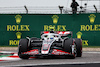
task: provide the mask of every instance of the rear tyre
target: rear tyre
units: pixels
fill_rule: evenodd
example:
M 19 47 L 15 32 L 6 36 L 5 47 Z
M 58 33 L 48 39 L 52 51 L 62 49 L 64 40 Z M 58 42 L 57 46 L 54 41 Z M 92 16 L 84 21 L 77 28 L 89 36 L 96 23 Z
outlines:
M 69 39 L 65 39 L 64 41 L 63 48 L 65 52 L 68 52 L 72 54 L 72 49 L 73 39 L 71 38 Z M 74 53 L 73 55 L 69 56 L 65 56 L 68 58 L 68 57 L 74 59 L 75 57 Z
M 22 54 L 22 52 L 27 52 L 28 50 L 28 40 L 26 39 L 20 39 L 18 49 L 18 56 L 22 59 L 29 59 L 30 56 L 28 55 Z
M 80 39 L 75 38 L 76 49 L 77 57 L 81 57 L 82 55 L 82 40 Z

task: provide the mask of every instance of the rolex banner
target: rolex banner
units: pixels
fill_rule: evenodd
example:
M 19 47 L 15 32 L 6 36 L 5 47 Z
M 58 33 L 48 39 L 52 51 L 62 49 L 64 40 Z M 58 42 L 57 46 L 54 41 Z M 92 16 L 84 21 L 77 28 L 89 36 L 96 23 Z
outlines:
M 0 14 L 0 46 L 18 46 L 19 40 L 22 38 L 26 38 L 26 36 L 32 37 L 36 37 L 40 38 L 40 35 L 41 31 L 50 31 L 52 29 L 55 31 L 68 31 L 68 30 L 73 32 L 73 38 L 77 38 L 82 39 L 82 45 L 85 46 L 100 46 L 100 17 L 99 19 L 100 15 L 100 14 L 82 14 L 76 15 L 60 14 L 55 14 L 57 15 L 49 14 L 40 14 L 42 15 L 38 14 L 37 15 L 35 14 L 15 14 L 17 15 L 13 14 Z

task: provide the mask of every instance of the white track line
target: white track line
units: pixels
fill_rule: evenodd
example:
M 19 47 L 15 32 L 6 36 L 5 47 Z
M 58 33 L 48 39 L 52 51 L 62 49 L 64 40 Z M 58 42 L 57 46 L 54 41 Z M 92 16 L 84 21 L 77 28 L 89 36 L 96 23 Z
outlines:
M 0 51 L 0 53 L 13 53 L 15 52 L 5 51 Z
M 20 60 L 22 60 L 20 58 L 12 57 L 1 57 L 0 60 L 3 60 L 12 61 L 17 60 L 15 61 Z M 11 56 L 18 56 L 18 54 L 13 52 L 3 51 L 1 52 L 6 53 L 13 53 L 15 54 Z M 100 54 L 100 52 L 84 52 L 82 53 L 87 53 L 96 54 Z M 0 62 L 1 62 L 2 61 L 0 61 Z M 3 61 L 3 62 L 4 62 L 5 61 Z M 71 61 L 71 63 L 72 63 L 72 62 Z M 78 62 L 77 61 L 77 63 L 78 63 Z M 81 62 L 80 61 L 80 63 L 81 63 Z
M 20 58 L 16 58 L 8 57 L 4 57 L 0 58 L 0 60 L 5 60 L 9 61 L 10 59 L 10 61 L 15 60 L 20 60 Z
M 100 52 L 84 52 L 82 53 L 87 53 L 96 54 L 100 54 Z
M 96 63 L 100 63 L 100 61 L 96 61 L 92 62 L 68 62 L 56 63 L 45 63 L 33 64 L 27 64 L 15 65 L 7 65 L 7 67 L 14 66 L 14 67 L 17 66 L 32 66 L 45 65 L 54 65 L 67 64 L 88 64 L 93 63 L 91 64 Z M 4 67 L 4 66 L 3 65 L 3 67 Z

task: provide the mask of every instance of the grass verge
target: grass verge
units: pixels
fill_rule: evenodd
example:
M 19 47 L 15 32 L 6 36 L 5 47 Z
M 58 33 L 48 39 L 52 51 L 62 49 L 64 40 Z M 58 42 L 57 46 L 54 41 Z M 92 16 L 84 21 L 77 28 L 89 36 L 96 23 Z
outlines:
M 100 48 L 100 46 L 81 46 L 84 48 Z

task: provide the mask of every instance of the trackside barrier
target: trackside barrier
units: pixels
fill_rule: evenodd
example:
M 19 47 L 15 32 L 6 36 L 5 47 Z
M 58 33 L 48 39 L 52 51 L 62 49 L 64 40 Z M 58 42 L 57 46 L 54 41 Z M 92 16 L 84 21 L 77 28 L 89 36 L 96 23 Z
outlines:
M 18 46 L 19 40 L 22 38 L 26 38 L 26 36 L 33 37 L 40 37 L 41 30 L 42 31 L 50 31 L 52 29 L 56 31 L 72 31 L 73 33 L 73 38 L 81 38 L 82 40 L 82 44 L 85 46 L 100 46 L 100 40 L 99 42 L 100 36 L 100 14 L 96 13 L 94 14 L 80 14 L 76 15 L 75 13 L 75 15 L 61 14 L 55 14 L 57 15 L 51 14 L 36 14 L 38 15 L 34 14 L 0 14 L 0 46 Z

